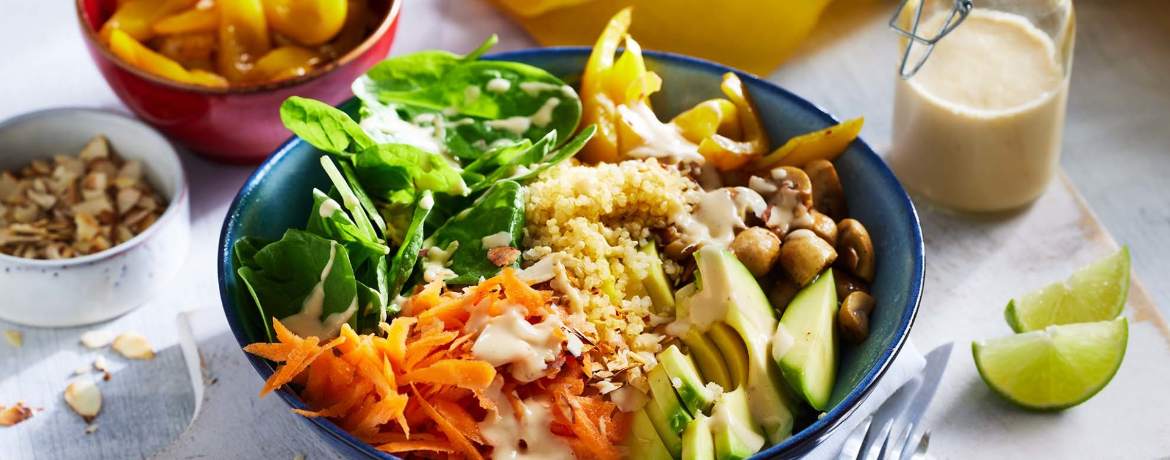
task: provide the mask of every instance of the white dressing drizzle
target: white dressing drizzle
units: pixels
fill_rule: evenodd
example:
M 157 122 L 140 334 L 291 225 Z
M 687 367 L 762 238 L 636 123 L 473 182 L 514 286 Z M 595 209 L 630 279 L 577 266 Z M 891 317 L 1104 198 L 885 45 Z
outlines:
M 510 232 L 506 231 L 502 231 L 495 234 L 489 235 L 482 238 L 482 248 L 489 249 L 498 247 L 509 246 L 511 243 L 512 236 Z
M 617 108 L 621 120 L 629 124 L 630 128 L 643 140 L 643 144 L 627 150 L 627 156 L 634 158 L 656 158 L 666 163 L 677 163 L 690 162 L 701 165 L 705 162 L 704 157 L 698 153 L 698 146 L 686 139 L 675 125 L 661 122 L 653 112 L 645 103 L 640 102 L 630 106 L 622 105 Z
M 502 314 L 487 317 L 485 301 L 480 304 L 472 308 L 471 316 L 464 330 L 479 329 L 479 334 L 471 350 L 473 355 L 489 363 L 494 367 L 509 365 L 512 377 L 521 382 L 532 382 L 544 376 L 547 370 L 547 365 L 561 355 L 566 340 L 561 336 L 575 337 L 569 332 L 559 316 L 550 314 L 534 325 L 527 320 L 527 309 L 520 305 L 507 305 Z
M 423 261 L 423 266 L 424 272 L 423 277 L 425 281 L 429 283 L 438 280 L 444 280 L 456 277 L 456 274 L 447 267 L 450 265 L 450 258 L 459 247 L 458 241 L 453 241 L 444 249 L 436 246 L 432 246 L 426 251 L 426 255 Z
M 717 402 L 712 410 L 712 415 L 710 421 L 710 428 L 713 433 L 723 432 L 728 430 L 735 434 L 745 445 L 751 452 L 757 452 L 762 448 L 766 441 L 764 437 L 751 428 L 745 425 L 741 419 L 732 414 L 730 408 L 721 402 Z
M 481 95 L 481 89 L 477 86 L 466 86 L 464 93 L 464 101 L 466 105 L 470 105 L 474 103 Z
M 552 120 L 553 110 L 559 105 L 560 101 L 558 98 L 549 98 L 536 113 L 531 116 L 532 124 L 538 127 L 543 128 L 547 126 Z
M 710 243 L 723 247 L 729 246 L 738 230 L 744 228 L 745 224 L 737 211 L 739 207 L 732 197 L 731 189 L 722 188 L 701 194 L 692 213 L 678 213 L 673 219 L 681 234 L 682 240 L 689 245 L 703 242 Z
M 318 213 L 321 218 L 329 218 L 333 216 L 335 212 L 339 211 L 342 209 L 339 203 L 331 198 L 328 198 L 324 201 L 323 201 L 319 208 Z
M 542 82 L 523 82 L 519 84 L 519 88 L 529 96 L 534 97 L 545 91 L 559 91 L 567 98 L 574 98 L 577 96 L 575 90 L 570 86 L 553 84 Z
M 481 433 L 487 442 L 494 447 L 492 458 L 503 460 L 575 460 L 572 450 L 564 438 L 554 435 L 549 428 L 554 420 L 550 400 L 545 396 L 520 399 L 521 414 L 516 413 L 509 398 L 502 393 L 503 378 L 498 377 L 485 393 L 494 401 L 496 407 L 495 411 L 489 411 L 484 421 L 478 424 Z
M 511 83 L 509 80 L 501 78 L 493 78 L 487 82 L 486 86 L 486 90 L 490 92 L 501 93 L 507 92 L 511 87 Z
M 325 295 L 324 284 L 332 269 L 336 255 L 338 243 L 330 240 L 330 256 L 324 267 L 317 283 L 303 302 L 301 311 L 280 320 L 283 325 L 296 335 L 303 338 L 316 337 L 322 340 L 328 340 L 337 336 L 341 328 L 358 309 L 356 295 L 352 300 L 351 304 L 345 311 L 331 314 L 326 317 L 324 321 L 321 320 Z

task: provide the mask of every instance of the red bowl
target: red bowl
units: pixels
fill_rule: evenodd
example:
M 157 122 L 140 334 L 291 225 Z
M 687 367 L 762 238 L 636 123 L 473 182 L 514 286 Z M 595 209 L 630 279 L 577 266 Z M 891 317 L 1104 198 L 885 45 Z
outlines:
M 319 100 L 334 106 L 352 97 L 351 85 L 360 75 L 387 56 L 397 28 L 401 0 L 371 0 L 371 10 L 384 16 L 378 26 L 365 41 L 345 55 L 303 76 L 273 83 L 212 88 L 171 81 L 137 68 L 116 56 L 99 40 L 97 31 L 113 12 L 116 0 L 76 0 L 78 17 L 89 52 L 106 81 L 126 106 L 139 117 L 195 152 L 218 161 L 234 163 L 259 163 L 292 135 L 279 119 L 279 106 L 287 98 L 295 95 Z

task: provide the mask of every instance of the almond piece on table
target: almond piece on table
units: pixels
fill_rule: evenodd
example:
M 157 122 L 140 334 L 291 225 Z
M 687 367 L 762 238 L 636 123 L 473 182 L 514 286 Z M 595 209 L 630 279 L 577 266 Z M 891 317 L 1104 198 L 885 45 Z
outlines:
M 128 358 L 135 359 L 153 359 L 154 353 L 148 340 L 144 337 L 138 334 L 130 332 L 126 332 L 118 336 L 114 341 L 112 346 L 113 350 Z
M 34 415 L 34 410 L 28 407 L 24 406 L 23 402 L 17 402 L 16 405 L 9 407 L 0 406 L 0 426 L 11 426 L 21 422 L 30 418 Z
M 93 381 L 88 379 L 79 379 L 69 384 L 64 393 L 64 398 L 66 402 L 73 410 L 84 418 L 88 422 L 98 415 L 101 409 L 102 401 L 102 396 L 100 391 Z
M 98 427 L 98 423 L 90 423 L 85 430 L 86 435 L 87 434 L 92 434 L 97 431 Z
M 22 346 L 23 342 L 23 335 L 20 331 L 12 330 L 5 330 L 4 333 L 6 339 L 11 346 L 18 348 Z
M 97 355 L 94 361 L 93 366 L 96 370 L 103 371 L 103 372 L 107 370 L 107 361 L 103 355 Z
M 81 343 L 88 348 L 93 349 L 103 348 L 113 342 L 115 338 L 114 334 L 112 332 L 105 330 L 91 330 L 82 334 L 80 338 Z

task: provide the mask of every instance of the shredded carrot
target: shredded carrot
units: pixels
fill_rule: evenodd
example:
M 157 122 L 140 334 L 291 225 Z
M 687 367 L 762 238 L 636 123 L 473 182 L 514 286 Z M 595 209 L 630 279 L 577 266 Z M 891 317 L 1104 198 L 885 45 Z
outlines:
M 463 388 L 484 390 L 491 384 L 496 375 L 495 367 L 485 361 L 453 360 L 448 359 L 440 361 L 429 367 L 413 370 L 403 376 L 404 383 L 428 383 L 440 385 L 453 385 Z
M 268 360 L 275 361 L 286 361 L 291 353 L 296 347 L 296 343 L 253 343 L 244 347 L 244 351 Z
M 455 402 L 446 400 L 438 400 L 433 404 L 437 412 L 451 422 L 459 431 L 463 433 L 471 440 L 481 444 L 486 444 L 476 421 L 469 412 L 460 405 Z
M 419 440 L 415 441 L 400 441 L 383 444 L 376 447 L 378 450 L 389 453 L 395 453 L 416 451 L 423 450 L 437 452 L 456 452 L 455 448 L 449 441 L 435 440 Z
M 483 457 L 462 432 L 448 420 L 435 410 L 433 406 L 427 402 L 425 398 L 417 398 L 421 407 L 453 444 L 470 458 L 477 460 L 483 460 Z
M 417 364 L 428 356 L 437 349 L 452 342 L 459 334 L 454 331 L 444 331 L 433 329 L 426 332 L 417 340 L 407 345 L 404 362 L 401 368 L 407 370 L 414 369 Z
M 402 364 L 406 350 L 406 342 L 411 326 L 417 322 L 417 318 L 411 317 L 400 317 L 394 319 L 388 327 L 383 328 L 387 334 L 385 351 L 392 365 L 397 368 L 402 366 Z

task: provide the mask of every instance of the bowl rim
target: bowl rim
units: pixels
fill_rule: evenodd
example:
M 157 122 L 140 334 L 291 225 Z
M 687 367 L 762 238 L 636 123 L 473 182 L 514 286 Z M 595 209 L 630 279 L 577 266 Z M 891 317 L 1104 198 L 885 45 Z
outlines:
M 898 192 L 898 199 L 907 211 L 905 218 L 911 221 L 911 237 L 912 266 L 907 308 L 898 322 L 893 344 L 882 351 L 877 365 L 862 378 L 857 388 L 849 393 L 832 409 L 822 415 L 819 419 L 782 442 L 755 454 L 750 459 L 776 458 L 786 455 L 806 452 L 813 447 L 812 443 L 823 440 L 844 422 L 872 392 L 907 342 L 921 302 L 925 277 L 924 245 L 919 217 L 914 204 L 892 171 L 874 150 L 859 136 L 849 145 L 859 149 L 884 182 Z M 250 194 L 265 175 L 304 141 L 294 135 L 272 154 L 245 182 L 230 206 L 221 230 L 217 259 L 217 268 L 221 302 L 230 327 L 241 347 L 249 343 L 230 307 L 234 300 L 228 298 L 225 270 L 233 249 L 226 244 L 230 229 L 237 220 L 241 200 Z M 643 51 L 644 56 L 725 73 L 734 72 L 745 82 L 777 93 L 828 123 L 837 124 L 840 120 L 819 106 L 775 84 L 752 74 L 699 58 L 667 52 Z M 308 418 L 304 420 L 330 435 L 335 439 L 375 459 L 398 460 L 402 458 L 378 450 L 327 420 Z M 536 48 L 496 53 L 482 57 L 491 60 L 515 60 L 522 57 L 569 53 L 587 57 L 592 51 L 592 47 L 582 46 Z M 286 384 L 275 392 L 293 408 L 311 411 Z M 262 378 L 268 379 L 275 371 L 266 361 L 253 355 L 246 354 L 249 361 Z M 351 103 L 352 98 L 339 105 Z
M 403 0 L 388 0 L 390 4 L 388 11 L 376 29 L 358 45 L 345 54 L 301 76 L 276 81 L 255 84 L 229 85 L 225 87 L 215 87 L 174 81 L 144 70 L 127 62 L 113 53 L 106 44 L 102 43 L 97 31 L 88 23 L 84 5 L 91 0 L 75 0 L 75 8 L 78 22 L 87 44 L 104 58 L 123 70 L 157 85 L 180 91 L 205 95 L 222 95 L 263 93 L 301 85 L 318 79 L 348 64 L 364 54 L 386 35 L 398 18 Z
M 172 141 L 148 125 L 137 119 L 123 114 L 99 109 L 76 107 L 65 107 L 40 110 L 20 115 L 0 121 L 0 132 L 16 125 L 41 119 L 76 113 L 105 117 L 127 122 L 141 130 L 143 135 L 152 136 L 164 142 L 168 148 L 163 155 L 171 157 L 177 166 L 173 172 L 177 174 L 177 189 L 168 202 L 167 208 L 155 223 L 129 240 L 102 251 L 84 256 L 65 259 L 28 259 L 0 253 L 0 262 L 46 269 L 54 268 L 58 269 L 99 263 L 116 257 L 131 250 L 144 243 L 176 219 L 182 202 L 188 200 L 189 190 L 185 168 L 177 149 Z

